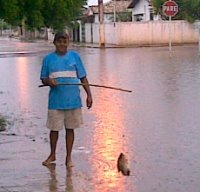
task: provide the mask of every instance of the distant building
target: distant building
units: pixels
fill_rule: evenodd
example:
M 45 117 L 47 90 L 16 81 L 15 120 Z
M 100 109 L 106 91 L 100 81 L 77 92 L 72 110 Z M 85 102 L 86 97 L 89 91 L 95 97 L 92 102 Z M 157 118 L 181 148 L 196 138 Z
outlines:
M 135 21 L 143 21 L 158 20 L 156 16 L 154 16 L 153 11 L 152 0 L 132 0 L 132 1 L 128 6 L 129 9 L 132 8 L 132 20 Z
M 111 0 L 103 5 L 104 9 L 104 22 L 107 23 L 113 22 L 116 21 L 130 21 L 132 20 L 131 11 L 128 7 L 130 5 L 131 1 L 132 0 Z M 99 21 L 99 9 L 98 5 L 92 5 L 94 6 L 89 6 L 88 9 L 87 14 L 90 18 L 93 17 L 93 19 L 89 20 L 95 22 L 93 23 L 98 23 Z

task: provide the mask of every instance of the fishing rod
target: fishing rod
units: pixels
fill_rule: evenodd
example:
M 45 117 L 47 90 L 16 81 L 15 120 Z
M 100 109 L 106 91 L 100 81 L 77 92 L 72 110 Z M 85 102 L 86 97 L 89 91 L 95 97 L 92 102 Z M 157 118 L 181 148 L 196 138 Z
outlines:
M 66 85 L 82 85 L 82 86 L 86 85 L 96 87 L 104 88 L 116 90 L 120 91 L 129 92 L 129 93 L 133 91 L 125 89 L 115 87 L 100 85 L 94 84 L 80 83 L 60 83 L 56 85 L 59 85 L 57 86 Z M 37 87 L 46 87 L 50 85 L 48 85 L 40 85 Z

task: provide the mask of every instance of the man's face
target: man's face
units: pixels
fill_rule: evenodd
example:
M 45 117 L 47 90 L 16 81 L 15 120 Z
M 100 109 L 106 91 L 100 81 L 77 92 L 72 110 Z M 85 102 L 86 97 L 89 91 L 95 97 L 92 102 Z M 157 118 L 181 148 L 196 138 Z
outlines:
M 67 38 L 62 38 L 62 37 L 58 39 L 54 42 L 54 44 L 56 48 L 57 53 L 62 54 L 60 55 L 64 55 L 67 51 L 67 49 L 69 45 L 69 39 Z

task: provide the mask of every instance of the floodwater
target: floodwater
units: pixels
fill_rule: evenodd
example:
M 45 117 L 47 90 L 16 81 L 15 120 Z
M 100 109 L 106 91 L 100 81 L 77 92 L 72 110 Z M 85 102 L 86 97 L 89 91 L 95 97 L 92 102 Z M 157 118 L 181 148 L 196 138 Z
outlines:
M 90 83 L 127 89 L 133 91 L 130 93 L 103 88 L 91 87 L 94 101 L 93 108 L 89 110 L 85 107 L 85 94 L 82 88 L 84 123 L 83 128 L 76 130 L 73 154 L 74 167 L 70 170 L 65 169 L 65 130 L 61 131 L 58 143 L 57 158 L 56 164 L 46 167 L 42 166 L 41 162 L 46 158 L 49 152 L 49 144 L 48 131 L 45 126 L 46 120 L 48 93 L 48 88 L 39 88 L 40 81 L 39 79 L 42 59 L 46 51 L 31 55 L 3 53 L 0 57 L 0 114 L 6 117 L 9 123 L 6 131 L 0 134 L 0 192 L 7 192 L 99 192 L 191 192 L 199 192 L 200 186 L 199 180 L 200 176 L 200 152 L 199 148 L 200 144 L 200 58 L 198 54 L 198 46 L 191 46 L 173 47 L 170 55 L 167 47 L 141 48 L 111 48 L 103 50 L 92 48 L 75 47 L 81 54 L 86 66 Z M 131 175 L 127 177 L 117 172 L 116 163 L 118 157 L 121 152 L 125 153 L 129 161 Z M 17 48 L 21 43 L 14 42 Z M 7 42 L 7 49 L 11 43 Z M 34 45 L 36 50 L 38 46 Z

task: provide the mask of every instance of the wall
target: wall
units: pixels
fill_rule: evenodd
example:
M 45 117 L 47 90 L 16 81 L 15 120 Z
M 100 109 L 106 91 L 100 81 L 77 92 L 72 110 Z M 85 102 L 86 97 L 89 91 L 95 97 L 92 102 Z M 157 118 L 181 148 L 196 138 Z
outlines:
M 167 21 L 149 21 L 147 22 L 125 22 L 109 23 L 105 23 L 105 44 L 126 45 L 148 45 L 167 44 L 169 41 L 169 30 L 171 26 L 171 33 L 172 43 L 180 44 L 187 43 L 198 43 L 199 33 L 197 27 L 193 27 L 195 26 L 185 21 L 172 21 L 171 24 Z M 93 34 L 93 43 L 99 43 L 99 24 L 97 23 L 92 24 Z M 91 24 L 85 24 L 86 36 L 86 43 L 91 43 Z
M 97 23 L 92 23 L 94 24 L 88 23 L 86 23 L 85 26 L 85 42 L 87 43 L 91 43 L 91 34 L 94 34 L 93 35 L 93 43 L 98 43 L 99 41 L 99 24 Z M 92 33 L 90 32 L 92 31 Z

